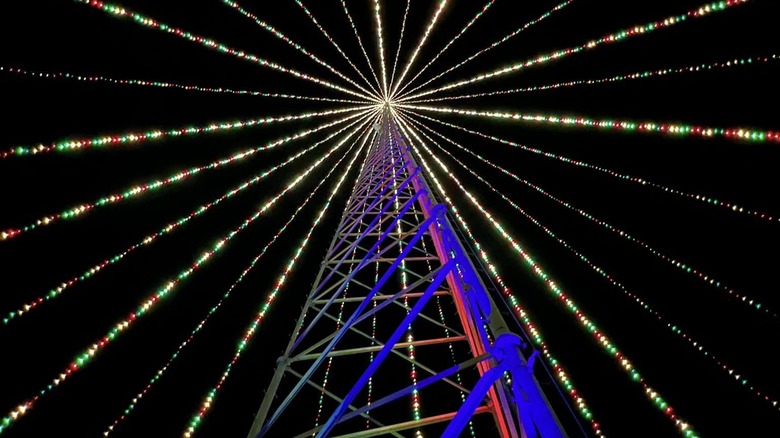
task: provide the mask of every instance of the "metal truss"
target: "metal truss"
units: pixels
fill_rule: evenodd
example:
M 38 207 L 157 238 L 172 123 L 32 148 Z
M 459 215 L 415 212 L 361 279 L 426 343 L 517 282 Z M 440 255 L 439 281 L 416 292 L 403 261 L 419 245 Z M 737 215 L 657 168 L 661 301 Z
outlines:
M 285 351 L 279 360 L 248 437 L 276 436 L 295 437 L 343 437 L 431 435 L 455 437 L 467 429 L 486 431 L 482 436 L 564 437 L 565 433 L 534 376 L 534 354 L 527 360 L 528 343 L 508 328 L 447 216 L 445 205 L 436 203 L 421 169 L 417 166 L 389 110 L 385 111 L 376 136 Z

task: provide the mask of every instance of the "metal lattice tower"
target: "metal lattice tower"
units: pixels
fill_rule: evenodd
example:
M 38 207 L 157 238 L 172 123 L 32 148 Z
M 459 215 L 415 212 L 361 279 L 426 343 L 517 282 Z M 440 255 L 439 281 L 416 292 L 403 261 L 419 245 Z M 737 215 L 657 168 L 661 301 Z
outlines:
M 510 331 L 478 272 L 482 270 L 459 239 L 447 216 L 446 206 L 437 203 L 422 171 L 415 162 L 390 109 L 385 108 L 365 162 L 283 356 L 279 360 L 248 437 L 269 436 L 301 437 L 312 436 L 364 437 L 369 436 L 458 436 L 465 431 L 488 431 L 478 436 L 562 437 L 566 435 L 534 374 L 534 354 L 522 335 Z

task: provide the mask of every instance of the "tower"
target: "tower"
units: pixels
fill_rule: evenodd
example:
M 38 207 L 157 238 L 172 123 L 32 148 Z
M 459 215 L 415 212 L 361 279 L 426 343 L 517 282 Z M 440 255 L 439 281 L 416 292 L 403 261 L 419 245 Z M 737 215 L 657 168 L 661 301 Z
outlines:
M 248 437 L 283 436 L 289 437 L 334 436 L 355 438 L 370 436 L 459 436 L 463 431 L 487 430 L 490 436 L 515 437 L 565 437 L 565 432 L 534 374 L 539 366 L 523 335 L 510 330 L 480 273 L 480 269 L 449 219 L 446 205 L 440 204 L 417 163 L 390 106 L 385 105 L 367 156 L 284 354 L 280 357 Z

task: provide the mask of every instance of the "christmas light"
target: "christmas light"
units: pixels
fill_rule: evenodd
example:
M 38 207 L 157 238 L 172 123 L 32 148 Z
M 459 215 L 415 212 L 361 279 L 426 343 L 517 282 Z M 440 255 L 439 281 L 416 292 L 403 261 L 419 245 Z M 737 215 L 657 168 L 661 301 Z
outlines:
M 344 103 L 365 104 L 365 101 L 297 95 L 280 93 L 269 93 L 255 90 L 235 89 L 220 87 L 209 87 L 139 79 L 120 79 L 96 75 L 89 75 L 67 72 L 47 72 L 28 70 L 16 67 L 6 66 L 0 66 L 0 72 L 5 72 L 37 78 L 65 79 L 86 82 L 103 82 L 118 85 L 140 86 L 210 93 L 219 93 L 273 98 Z
M 503 199 L 513 208 L 582 261 L 598 274 L 618 289 L 672 332 L 705 357 L 711 360 L 732 379 L 750 391 L 756 396 L 768 403 L 777 410 L 778 401 L 768 394 L 763 392 L 747 380 L 742 373 L 734 371 L 734 367 L 728 365 L 705 348 L 703 343 L 684 331 L 679 325 L 670 322 L 656 310 L 599 266 L 594 263 L 588 258 L 523 209 L 503 193 L 498 190 L 490 183 L 423 132 L 421 132 L 428 140 L 491 190 Z M 489 165 L 505 174 L 517 179 L 513 173 L 490 161 L 421 123 L 417 124 L 424 128 Z M 404 119 L 408 123 L 410 119 Z
M 192 437 L 200 425 L 213 407 L 214 399 L 227 380 L 233 368 L 253 338 L 279 292 L 285 285 L 300 256 L 305 249 L 315 229 L 327 212 L 331 202 L 339 190 L 348 173 L 344 172 L 330 194 L 324 205 L 316 216 L 312 226 L 303 239 L 291 258 L 285 265 L 283 272 L 278 278 L 274 287 L 269 293 L 252 322 L 247 328 L 236 349 L 234 356 L 225 368 L 218 381 L 206 394 L 197 413 L 192 416 L 182 436 L 188 438 Z
M 168 33 L 222 53 L 228 54 L 260 66 L 268 68 L 339 91 L 362 98 L 368 101 L 375 101 L 372 97 L 354 91 L 313 76 L 283 66 L 277 63 L 256 56 L 237 49 L 232 48 L 208 38 L 179 29 L 130 10 L 124 7 L 97 0 L 72 0 L 78 3 L 87 5 L 118 18 L 127 18 L 144 27 Z
M 399 94 L 412 83 L 429 67 L 456 41 L 491 7 L 494 4 L 495 0 L 489 0 L 475 16 L 461 29 L 459 33 L 446 44 L 441 50 L 437 52 L 433 59 L 426 64 L 414 77 L 402 85 L 395 94 Z
M 109 134 L 97 137 L 87 138 L 76 138 L 66 139 L 49 145 L 39 144 L 35 146 L 16 146 L 4 152 L 0 152 L 0 159 L 14 156 L 33 155 L 52 152 L 68 152 L 90 148 L 102 148 L 126 144 L 137 144 L 172 137 L 178 137 L 234 130 L 279 122 L 286 122 L 316 117 L 320 117 L 348 112 L 369 110 L 374 109 L 373 105 L 307 113 L 296 115 L 289 115 L 231 121 L 213 122 L 207 125 L 183 127 L 167 130 L 156 130 L 144 132 L 129 132 L 121 134 Z M 0 240 L 4 240 L 1 235 Z
M 381 6 L 379 0 L 374 0 L 374 15 L 377 27 L 376 28 L 380 58 L 380 63 L 382 78 L 382 88 L 383 92 L 382 96 L 386 99 L 389 97 L 388 92 L 387 75 L 385 57 L 385 50 L 384 46 L 381 13 Z
M 543 340 L 540 332 L 533 324 L 530 317 L 520 305 L 517 298 L 505 284 L 500 276 L 496 267 L 491 262 L 487 253 L 476 240 L 464 218 L 460 214 L 457 208 L 449 197 L 433 171 L 428 165 L 423 156 L 418 153 L 418 158 L 423 167 L 446 202 L 449 208 L 478 251 L 480 257 L 485 263 L 491 276 L 497 281 L 501 288 L 501 292 L 509 299 L 514 310 L 521 318 L 532 339 L 541 349 L 543 357 L 552 365 L 555 371 L 554 377 L 561 383 L 575 403 L 578 413 L 590 423 L 592 429 L 599 438 L 603 436 L 599 424 L 594 420 L 593 416 L 584 399 L 575 388 L 564 367 L 552 354 Z
M 344 12 L 347 17 L 354 34 L 371 72 L 377 84 L 377 87 L 381 87 L 381 85 L 375 70 L 366 51 L 351 15 L 347 7 L 345 0 L 341 0 L 342 7 Z
M 252 260 L 214 306 L 212 306 L 205 317 L 199 322 L 186 339 L 182 342 L 163 367 L 156 371 L 143 390 L 134 396 L 131 402 L 104 432 L 104 436 L 110 435 L 120 422 L 124 421 L 151 389 L 156 382 L 161 379 L 166 372 L 181 353 L 191 342 L 230 296 L 232 292 L 252 270 L 258 262 L 285 231 L 301 211 L 311 200 L 347 156 L 354 146 L 354 144 L 330 169 L 324 178 L 320 180 L 315 187 L 272 238 Z M 360 150 L 358 150 L 344 173 L 349 173 L 354 162 L 360 154 Z
M 395 104 L 399 107 L 419 110 L 487 118 L 507 120 L 533 124 L 573 126 L 615 131 L 620 132 L 630 132 L 653 133 L 679 137 L 693 137 L 710 138 L 723 137 L 729 139 L 760 143 L 767 142 L 780 143 L 780 132 L 733 128 L 706 127 L 691 125 L 667 124 L 652 122 L 639 122 L 609 119 L 593 119 L 576 116 L 568 116 L 501 112 L 411 105 L 403 104 Z
M 363 91 L 372 96 L 372 101 L 381 102 L 380 94 L 378 90 L 374 89 L 372 84 L 354 64 L 348 56 L 343 51 L 335 41 L 319 23 L 313 15 L 300 0 L 294 0 L 302 9 L 313 23 L 324 36 L 334 47 L 366 83 L 374 90 L 370 92 L 364 88 L 356 84 L 352 81 L 349 81 Z
M 419 90 L 435 80 L 461 67 L 479 56 L 505 42 L 522 32 L 546 19 L 556 12 L 571 4 L 575 0 L 566 0 L 540 16 L 518 28 L 514 31 L 483 49 L 475 53 L 461 62 L 448 69 L 428 80 L 422 84 L 413 88 L 405 93 L 399 92 L 399 96 L 396 100 L 405 100 L 414 97 L 405 97 L 417 90 Z M 405 89 L 414 79 L 406 84 Z
M 688 73 L 696 73 L 716 70 L 720 70 L 752 65 L 760 63 L 767 63 L 778 59 L 778 55 L 752 57 L 731 59 L 730 60 L 706 64 L 705 63 L 676 68 L 666 68 L 649 71 L 643 71 L 595 79 L 585 79 L 512 89 L 462 95 L 416 100 L 412 103 L 421 103 L 451 100 L 458 100 L 482 97 L 541 91 L 580 86 L 586 86 L 630 80 L 644 79 Z
M 394 83 L 395 79 L 395 75 L 397 66 L 404 37 L 406 24 L 411 2 L 411 0 L 407 0 L 406 6 L 403 17 L 402 22 L 400 36 L 398 41 L 398 45 L 393 65 L 392 72 L 390 78 L 390 84 Z
M 506 173 L 510 177 L 543 195 L 547 198 L 573 211 L 592 222 L 597 224 L 620 237 L 636 244 L 648 251 L 655 256 L 682 271 L 693 275 L 706 283 L 715 287 L 720 290 L 725 292 L 731 297 L 739 301 L 748 306 L 752 309 L 772 316 L 776 318 L 779 317 L 774 311 L 768 308 L 760 302 L 749 297 L 745 294 L 730 288 L 710 275 L 703 272 L 692 266 L 664 254 L 642 240 L 635 237 L 629 233 L 580 209 L 565 201 L 556 197 L 540 187 L 511 173 Z M 482 159 L 487 163 L 487 159 Z
M 315 143 L 309 147 L 298 152 L 279 164 L 273 166 L 250 179 L 245 181 L 214 200 L 197 208 L 189 214 L 165 225 L 157 232 L 146 236 L 130 247 L 108 258 L 93 266 L 80 275 L 62 282 L 55 288 L 50 289 L 46 294 L 28 302 L 15 311 L 8 312 L 2 321 L 4 325 L 8 324 L 13 320 L 31 312 L 41 305 L 57 297 L 76 284 L 91 278 L 107 267 L 120 261 L 126 256 L 137 249 L 150 245 L 160 237 L 175 231 L 192 219 L 201 215 L 223 201 L 241 192 L 263 180 L 288 164 L 300 158 L 353 125 L 349 124 L 324 139 Z
M 243 15 L 252 20 L 261 27 L 288 44 L 322 66 L 368 95 L 376 97 L 377 102 L 379 99 L 377 90 L 369 91 L 318 57 L 290 39 L 280 31 L 251 13 L 242 8 L 239 4 L 231 0 L 223 0 L 223 3 L 233 8 Z M 330 39 L 326 32 L 319 25 L 302 3 L 298 2 L 301 6 L 315 23 L 320 30 Z M 371 86 L 367 80 L 365 81 Z
M 659 29 L 668 28 L 688 20 L 707 16 L 714 13 L 722 11 L 728 8 L 741 5 L 750 0 L 726 0 L 707 4 L 680 15 L 667 17 L 666 19 L 636 26 L 606 35 L 598 39 L 589 41 L 583 44 L 540 55 L 534 58 L 511 65 L 500 69 L 480 74 L 468 79 L 452 83 L 436 89 L 419 93 L 414 97 L 419 97 L 454 88 L 519 71 L 531 66 L 543 64 L 577 53 L 591 50 L 602 45 L 620 42 L 633 37 L 647 34 Z
M 641 386 L 654 406 L 666 416 L 680 431 L 691 437 L 698 437 L 689 424 L 680 418 L 670 404 L 656 391 L 649 385 L 630 361 L 594 322 L 579 307 L 565 292 L 544 270 L 518 242 L 506 231 L 506 227 L 496 220 L 493 215 L 486 210 L 472 193 L 467 190 L 446 166 L 442 163 L 416 134 L 414 130 L 409 130 L 421 146 L 459 188 L 469 201 L 507 242 L 527 265 L 530 269 L 545 285 L 565 309 L 572 313 L 583 328 L 606 353 L 616 361 L 618 365 L 628 376 L 632 380 Z M 417 155 L 422 156 L 414 144 L 410 142 Z
M 197 270 L 207 263 L 219 252 L 226 247 L 226 244 L 261 216 L 265 214 L 279 199 L 293 189 L 307 176 L 332 154 L 342 147 L 344 143 L 360 129 L 359 127 L 349 134 L 315 162 L 296 177 L 291 179 L 285 188 L 264 204 L 251 216 L 244 220 L 242 224 L 220 239 L 209 249 L 205 251 L 190 265 L 164 284 L 157 292 L 149 297 L 134 311 L 129 314 L 125 319 L 120 321 L 104 336 L 78 354 L 74 360 L 67 366 L 63 372 L 53 379 L 51 383 L 36 395 L 22 404 L 29 410 L 42 396 L 52 391 L 74 374 L 94 360 L 95 356 L 103 350 L 133 325 L 135 321 L 149 313 L 158 303 L 168 297 L 181 283 L 185 281 Z M 12 412 L 1 421 L 9 426 L 14 423 L 17 419 Z
M 772 222 L 780 222 L 780 217 L 756 210 L 749 209 L 735 203 L 722 200 L 711 196 L 698 194 L 677 189 L 640 177 L 634 176 L 608 168 L 545 151 L 486 134 L 424 115 L 417 113 L 412 113 L 422 118 L 457 129 L 516 148 L 568 164 L 597 171 L 621 180 L 652 188 L 687 199 L 699 201 L 711 206 L 719 207 L 733 213 L 744 214 Z
M 419 53 L 419 52 L 429 36 L 432 30 L 436 24 L 441 13 L 444 9 L 448 0 L 440 0 L 436 10 L 427 27 L 422 37 L 418 43 L 406 65 L 399 76 L 397 83 L 393 86 L 393 90 L 390 94 L 391 99 L 395 95 L 399 85 L 402 83 L 404 78 L 408 72 Z

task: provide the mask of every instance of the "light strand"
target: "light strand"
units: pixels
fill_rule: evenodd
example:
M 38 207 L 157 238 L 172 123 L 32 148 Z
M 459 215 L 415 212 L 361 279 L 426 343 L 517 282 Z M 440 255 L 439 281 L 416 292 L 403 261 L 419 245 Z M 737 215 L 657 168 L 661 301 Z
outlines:
M 459 211 L 447 194 L 444 188 L 438 180 L 436 175 L 423 157 L 415 148 L 420 162 L 444 199 L 460 224 L 469 237 L 485 263 L 491 276 L 499 283 L 502 292 L 510 301 L 513 308 L 521 317 L 534 342 L 542 348 L 542 355 L 553 367 L 555 371 L 555 377 L 564 387 L 568 394 L 577 405 L 578 413 L 590 423 L 592 429 L 598 437 L 603 437 L 599 423 L 594 420 L 593 416 L 584 399 L 576 389 L 572 381 L 568 376 L 563 366 L 552 354 L 542 338 L 541 333 L 533 324 L 527 312 L 520 306 L 518 298 L 513 294 L 500 277 L 498 270 L 491 262 L 487 253 L 476 240 L 464 218 L 460 215 Z M 412 146 L 411 140 L 406 136 Z
M 223 0 L 223 3 L 231 7 L 246 17 L 254 21 L 257 25 L 266 30 L 289 45 L 324 67 L 339 77 L 363 92 L 370 96 L 375 94 L 378 96 L 375 89 L 373 92 L 366 89 L 309 51 L 299 44 L 294 41 L 277 29 L 241 7 L 237 2 L 230 0 Z M 321 31 L 327 35 L 323 28 Z M 309 15 L 308 10 L 304 8 Z M 316 22 L 312 16 L 312 20 Z
M 487 118 L 508 120 L 534 124 L 570 126 L 625 132 L 652 133 L 680 137 L 716 138 L 721 137 L 733 140 L 760 143 L 768 142 L 775 143 L 780 143 L 780 131 L 769 131 L 739 128 L 707 127 L 692 125 L 650 122 L 640 122 L 610 119 L 593 119 L 577 116 L 570 116 L 483 111 L 464 109 L 397 104 L 398 107 L 420 110 Z
M 341 0 L 342 7 L 344 12 L 347 17 L 354 34 L 356 38 L 360 48 L 364 56 L 368 66 L 376 82 L 377 87 L 381 87 L 379 79 L 376 72 L 370 59 L 360 36 L 358 32 L 352 17 L 347 7 L 345 0 Z
M 744 293 L 733 289 L 709 275 L 692 266 L 663 253 L 659 251 L 644 241 L 613 225 L 596 217 L 584 210 L 574 206 L 568 202 L 556 197 L 539 186 L 525 180 L 495 164 L 478 154 L 466 148 L 462 148 L 485 163 L 494 167 L 513 179 L 536 191 L 549 199 L 617 235 L 624 239 L 634 243 L 646 250 L 655 256 L 683 272 L 693 275 L 708 284 L 725 293 L 735 300 L 740 301 L 752 309 L 769 315 L 777 319 L 779 315 L 755 299 L 751 298 Z
M 722 208 L 730 212 L 749 215 L 756 218 L 772 222 L 780 222 L 780 217 L 756 210 L 749 209 L 739 204 L 719 199 L 711 196 L 698 194 L 681 190 L 648 180 L 646 178 L 634 176 L 608 168 L 542 150 L 486 134 L 417 113 L 412 113 L 418 116 L 434 122 L 470 133 L 474 135 L 539 155 L 543 157 L 557 160 L 564 163 L 600 172 L 621 180 L 656 189 L 691 200 L 695 200 L 713 206 Z
M 376 23 L 376 29 L 380 59 L 380 63 L 382 79 L 383 98 L 388 99 L 389 95 L 388 95 L 387 72 L 386 68 L 385 53 L 381 15 L 381 6 L 379 0 L 374 0 L 374 16 Z
M 373 85 L 354 64 L 351 59 L 347 56 L 336 42 L 319 23 L 314 16 L 300 0 L 294 0 L 302 9 L 307 16 L 318 29 L 321 33 L 334 47 L 357 73 L 373 91 L 369 91 L 350 80 L 350 83 L 354 84 L 356 87 L 372 96 L 373 100 L 378 102 L 381 101 L 379 91 L 373 88 Z
M 221 196 L 208 203 L 197 208 L 187 215 L 165 225 L 158 231 L 148 235 L 126 249 L 104 260 L 88 269 L 80 275 L 62 282 L 55 288 L 50 289 L 47 293 L 28 302 L 16 310 L 6 314 L 2 321 L 5 326 L 13 320 L 31 312 L 41 305 L 56 298 L 71 287 L 92 277 L 109 266 L 121 261 L 125 256 L 142 247 L 150 245 L 160 237 L 175 231 L 193 219 L 203 214 L 226 199 L 238 194 L 260 182 L 288 164 L 300 158 L 348 128 L 350 124 L 324 139 L 315 143 L 309 147 L 298 152 L 279 164 L 273 166 L 236 186 Z
M 232 48 L 206 37 L 200 36 L 166 24 L 123 7 L 97 0 L 72 0 L 78 3 L 87 5 L 118 18 L 127 18 L 144 27 L 165 32 L 214 50 L 218 52 L 225 53 L 260 66 L 268 68 L 345 93 L 362 98 L 368 101 L 374 101 L 371 97 L 337 85 L 322 79 L 283 66 L 275 62 L 267 60 L 241 50 Z
M 291 179 L 284 189 L 262 205 L 253 215 L 243 221 L 242 224 L 220 239 L 208 250 L 204 251 L 196 260 L 174 278 L 170 280 L 154 294 L 147 298 L 138 308 L 116 324 L 107 334 L 86 348 L 48 385 L 31 398 L 21 403 L 0 421 L 0 433 L 32 409 L 37 401 L 43 396 L 66 381 L 73 375 L 94 360 L 96 356 L 122 334 L 131 328 L 136 321 L 152 311 L 155 306 L 173 292 L 178 285 L 185 281 L 197 270 L 203 266 L 225 247 L 227 243 L 261 216 L 265 214 L 279 199 L 293 189 L 307 176 L 347 141 L 356 131 L 349 134 L 313 164 L 296 177 Z
M 182 343 L 178 347 L 163 367 L 156 371 L 145 387 L 137 394 L 133 398 L 131 402 L 104 432 L 104 436 L 109 436 L 120 422 L 124 421 L 140 402 L 143 398 L 162 377 L 185 348 L 189 345 L 208 322 L 211 316 L 215 314 L 230 296 L 232 292 L 252 270 L 260 259 L 265 255 L 269 248 L 273 245 L 311 200 L 322 186 L 331 176 L 335 170 L 349 153 L 351 148 L 331 168 L 323 179 L 322 178 L 309 194 L 271 239 L 252 260 L 214 306 L 211 307 L 207 314 L 196 326 Z
M 390 84 L 394 83 L 396 70 L 404 37 L 407 19 L 410 8 L 411 0 L 407 0 L 406 6 L 403 17 L 402 22 L 399 40 L 398 39 L 398 44 L 390 78 Z
M 35 146 L 16 146 L 0 153 L 0 159 L 15 156 L 34 155 L 53 152 L 69 152 L 91 148 L 102 148 L 126 144 L 136 144 L 173 137 L 190 136 L 200 134 L 234 130 L 278 122 L 287 122 L 315 117 L 319 117 L 355 111 L 363 111 L 374 108 L 371 106 L 355 107 L 300 114 L 231 121 L 212 122 L 206 125 L 182 127 L 166 130 L 154 130 L 143 132 L 128 132 L 121 134 L 109 134 L 88 138 L 70 138 L 46 145 L 40 143 Z
M 422 147 L 459 188 L 471 203 L 507 242 L 556 298 L 563 307 L 574 315 L 576 320 L 582 325 L 584 330 L 592 336 L 594 341 L 611 357 L 616 361 L 620 369 L 624 371 L 632 381 L 640 385 L 648 398 L 656 408 L 664 414 L 676 427 L 683 436 L 691 438 L 698 436 L 690 424 L 679 417 L 671 405 L 655 390 L 648 384 L 628 358 L 584 312 L 580 308 L 531 256 L 493 215 L 486 210 L 472 193 L 468 191 L 447 167 L 442 163 L 416 134 L 414 130 L 410 130 Z M 412 143 L 414 150 L 418 149 Z M 418 150 L 416 155 L 421 155 Z
M 65 79 L 86 82 L 103 82 L 118 85 L 124 85 L 150 87 L 209 93 L 216 93 L 240 95 L 248 95 L 260 97 L 315 101 L 348 103 L 364 105 L 365 101 L 299 95 L 280 93 L 271 93 L 254 90 L 242 89 L 235 89 L 223 87 L 208 87 L 159 81 L 138 79 L 121 79 L 97 75 L 89 75 L 77 73 L 54 71 L 38 71 L 9 66 L 0 66 L 0 72 L 5 72 L 37 78 Z
M 0 230 L 0 241 L 11 239 L 41 227 L 56 224 L 63 220 L 69 220 L 80 218 L 98 208 L 116 205 L 130 199 L 136 198 L 163 188 L 183 182 L 203 172 L 218 169 L 230 165 L 248 158 L 253 158 L 258 153 L 304 138 L 313 133 L 364 115 L 366 111 L 358 114 L 337 120 L 314 129 L 299 132 L 281 139 L 276 140 L 265 145 L 247 149 L 219 159 L 205 165 L 182 169 L 163 179 L 158 179 L 126 188 L 118 192 L 103 196 L 94 201 L 83 203 L 69 207 L 61 212 L 48 214 L 23 227 Z M 332 133 L 328 139 L 336 135 Z M 344 131 L 345 127 L 338 132 Z
M 655 309 L 583 254 L 577 250 L 530 214 L 468 166 L 434 141 L 427 134 L 421 133 L 427 138 L 438 148 L 504 200 L 513 208 L 578 258 L 603 278 L 614 286 L 673 333 L 685 341 L 689 346 L 714 362 L 718 368 L 728 374 L 729 378 L 740 384 L 756 396 L 778 410 L 778 401 L 768 394 L 763 392 L 759 389 L 733 367 L 728 365 L 705 348 L 703 343 L 684 331 L 679 325 L 671 323 Z M 443 135 L 429 128 L 423 124 L 419 125 L 461 149 L 465 148 Z M 492 163 L 491 166 L 508 175 L 512 173 Z
M 417 100 L 412 103 L 424 103 L 451 100 L 458 100 L 491 96 L 542 91 L 581 86 L 586 86 L 632 80 L 645 79 L 689 73 L 695 73 L 716 70 L 721 70 L 761 63 L 766 63 L 779 59 L 777 54 L 772 55 L 732 59 L 713 63 L 704 63 L 675 68 L 666 68 L 642 71 L 594 79 L 584 79 L 526 87 L 462 95 L 441 97 Z
M 548 18 L 556 12 L 571 4 L 575 0 L 566 0 L 547 11 L 535 19 L 526 23 L 501 39 L 493 43 L 487 47 L 475 53 L 459 63 L 453 66 L 423 83 L 411 89 L 405 93 L 399 95 L 398 100 L 403 101 L 411 98 L 408 95 L 424 87 L 439 78 L 461 67 L 479 56 L 505 42 L 522 32 Z
M 316 216 L 310 229 L 294 252 L 292 257 L 285 265 L 283 272 L 278 278 L 274 287 L 268 294 L 264 303 L 260 308 L 252 322 L 247 328 L 235 351 L 234 356 L 225 368 L 218 381 L 205 395 L 198 411 L 191 418 L 183 434 L 184 438 L 189 438 L 194 435 L 200 425 L 211 410 L 216 396 L 228 378 L 233 368 L 251 341 L 274 301 L 277 295 L 284 286 L 301 255 L 305 249 L 314 231 L 327 212 L 331 202 L 340 189 L 349 172 L 344 172 L 330 194 L 324 205 Z
M 722 11 L 731 7 L 738 6 L 746 3 L 751 0 L 725 0 L 706 4 L 682 14 L 668 17 L 662 20 L 651 22 L 643 25 L 639 25 L 606 35 L 598 39 L 589 41 L 583 44 L 540 55 L 534 58 L 492 71 L 480 74 L 468 79 L 454 82 L 436 89 L 418 93 L 416 97 L 432 94 L 441 91 L 454 88 L 519 71 L 534 65 L 540 65 L 578 53 L 590 50 L 605 44 L 610 44 L 623 41 L 630 38 L 647 34 L 659 29 L 669 28 L 687 20 L 708 16 L 714 13 Z
M 400 94 L 424 72 L 428 68 L 454 43 L 494 4 L 496 0 L 489 0 L 476 15 L 462 28 L 458 34 L 454 37 L 426 64 L 423 67 L 415 76 L 398 89 L 396 95 Z
M 425 30 L 423 35 L 414 50 L 409 60 L 400 75 L 395 85 L 391 84 L 393 91 L 389 94 L 391 99 L 395 94 L 406 75 L 416 59 L 422 47 L 425 43 L 436 24 L 440 15 L 446 6 L 448 0 L 439 0 L 438 5 L 434 14 Z

